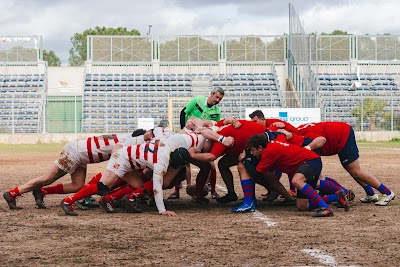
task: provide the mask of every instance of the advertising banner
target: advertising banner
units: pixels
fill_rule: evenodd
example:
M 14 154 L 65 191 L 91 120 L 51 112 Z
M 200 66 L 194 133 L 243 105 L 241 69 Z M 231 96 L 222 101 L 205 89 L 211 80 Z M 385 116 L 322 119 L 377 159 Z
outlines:
M 284 121 L 288 122 L 296 127 L 302 124 L 317 122 L 321 122 L 320 112 L 320 108 L 246 108 L 246 119 L 250 121 L 249 115 L 255 110 L 261 110 L 264 114 L 265 118 L 277 118 Z

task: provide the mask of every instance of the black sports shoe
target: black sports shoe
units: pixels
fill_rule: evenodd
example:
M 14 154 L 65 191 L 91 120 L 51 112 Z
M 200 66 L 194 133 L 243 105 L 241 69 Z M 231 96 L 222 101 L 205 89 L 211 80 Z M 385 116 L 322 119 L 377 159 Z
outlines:
M 180 198 L 180 194 L 178 190 L 178 192 L 175 191 L 169 195 L 167 199 L 179 199 Z
M 272 192 L 268 192 L 268 194 L 261 200 L 263 201 L 272 202 L 278 198 L 279 197 L 279 193 L 278 193 L 274 191 L 270 191 Z
M 116 212 L 114 206 L 112 202 L 107 200 L 103 197 L 102 197 L 98 199 L 98 202 L 103 209 L 108 213 L 114 213 Z
M 121 200 L 123 204 L 123 208 L 126 212 L 131 213 L 141 213 L 143 212 L 138 206 L 135 200 L 132 200 L 130 199 L 126 196 L 124 196 Z
M 65 200 L 61 200 L 60 205 L 63 210 L 64 211 L 66 215 L 73 216 L 77 216 L 77 213 L 73 211 L 73 204 L 68 204 L 63 201 Z
M 237 195 L 235 195 L 237 194 L 233 192 L 229 192 L 224 196 L 216 199 L 217 202 L 221 204 L 225 204 L 231 202 L 236 202 L 238 199 Z
M 34 197 L 36 205 L 38 209 L 45 209 L 47 208 L 44 203 L 44 197 L 41 192 L 40 189 L 36 189 L 32 191 L 32 193 Z
M 196 196 L 192 197 L 192 202 L 195 203 L 201 204 L 203 205 L 207 205 L 209 204 L 209 200 L 204 197 L 194 197 Z
M 297 200 L 294 198 L 292 199 L 276 200 L 272 202 L 271 202 L 273 206 L 296 206 L 296 204 Z
M 338 208 L 343 208 L 346 210 L 344 211 L 349 211 L 350 207 L 349 201 L 346 194 L 345 194 L 343 190 L 340 190 L 337 192 L 338 196 Z
M 12 197 L 9 191 L 3 193 L 3 196 L 7 203 L 10 209 L 18 210 L 23 208 L 17 206 L 16 203 L 16 199 Z
M 334 215 L 333 210 L 331 208 L 327 209 L 326 208 L 322 208 L 318 210 L 313 216 L 314 217 L 329 217 Z

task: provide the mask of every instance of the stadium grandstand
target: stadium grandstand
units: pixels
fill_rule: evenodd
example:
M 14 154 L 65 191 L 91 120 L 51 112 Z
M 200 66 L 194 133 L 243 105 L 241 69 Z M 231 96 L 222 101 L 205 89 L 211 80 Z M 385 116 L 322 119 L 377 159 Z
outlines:
M 179 127 L 179 113 L 190 97 L 208 94 L 213 86 L 220 86 L 226 90 L 225 96 L 220 105 L 223 116 L 245 117 L 247 108 L 319 108 L 322 121 L 341 121 L 349 123 L 358 131 L 400 131 L 400 60 L 400 37 L 388 35 L 367 36 L 351 35 L 307 35 L 294 8 L 290 6 L 289 18 L 290 24 L 289 35 L 201 36 L 88 36 L 88 59 L 84 67 L 47 67 L 41 56 L 42 38 L 37 36 L 23 37 L 0 37 L 0 85 L 1 133 L 108 133 L 125 132 L 139 127 L 141 119 L 153 119 L 157 123 L 166 115 L 174 129 Z

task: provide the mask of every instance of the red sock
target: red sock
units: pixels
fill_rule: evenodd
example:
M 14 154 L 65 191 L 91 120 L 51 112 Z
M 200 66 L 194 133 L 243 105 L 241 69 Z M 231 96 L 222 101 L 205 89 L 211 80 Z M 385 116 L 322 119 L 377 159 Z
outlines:
M 209 172 L 206 172 L 200 169 L 200 171 L 197 176 L 196 179 L 196 185 L 195 196 L 199 198 L 200 197 L 201 197 L 205 184 L 206 184 Z
M 87 183 L 90 184 L 97 184 L 100 180 L 102 176 L 102 173 L 101 172 L 97 174 Z
M 182 183 L 176 183 L 174 188 L 175 190 L 175 192 L 179 192 L 180 190 L 180 184 Z
M 108 201 L 111 201 L 120 199 L 126 195 L 130 194 L 131 193 L 135 190 L 134 188 L 127 184 L 127 185 L 124 186 L 115 190 L 111 193 L 103 197 Z
M 114 186 L 113 184 L 112 189 L 114 189 L 122 186 L 126 184 L 126 181 L 120 178 L 114 183 Z
M 64 192 L 63 188 L 63 184 L 56 184 L 58 185 L 42 187 L 40 190 L 43 196 L 47 195 L 48 194 L 63 194 Z
M 21 196 L 20 192 L 19 191 L 18 187 L 15 188 L 9 191 L 10 195 L 14 198 L 18 197 L 16 196 Z
M 217 190 L 215 190 L 216 182 L 216 169 L 211 167 L 209 180 L 211 188 L 211 192 L 213 193 Z
M 76 201 L 83 199 L 92 195 L 98 193 L 98 188 L 97 183 L 95 184 L 89 184 L 83 187 L 83 188 L 73 195 L 64 199 L 64 202 L 67 204 L 72 204 Z
M 128 198 L 132 198 L 131 199 L 143 196 L 147 193 L 148 194 L 152 194 L 153 188 L 153 180 L 152 180 L 145 182 L 142 188 L 139 188 L 133 191 L 132 194 L 128 195 Z

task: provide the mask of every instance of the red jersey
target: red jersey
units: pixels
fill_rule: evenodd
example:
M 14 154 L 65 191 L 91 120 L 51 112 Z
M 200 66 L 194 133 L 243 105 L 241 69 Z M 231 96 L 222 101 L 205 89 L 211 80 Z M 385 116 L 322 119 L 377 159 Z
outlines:
M 321 151 L 321 155 L 328 156 L 338 154 L 342 150 L 346 143 L 348 139 L 350 132 L 350 125 L 346 123 L 342 122 L 320 122 L 318 123 L 312 123 L 300 125 L 297 129 L 297 132 L 307 138 L 314 139 L 317 137 L 322 136 L 326 138 L 326 143 L 322 146 Z
M 304 136 L 291 132 L 292 135 L 292 139 L 291 137 L 288 141 L 286 138 L 286 135 L 282 134 L 279 134 L 276 139 L 277 140 L 282 141 L 299 146 L 302 146 L 304 141 Z M 268 127 L 268 130 L 272 132 L 278 132 L 279 127 L 278 129 L 276 126 L 272 126 Z M 290 132 L 290 131 L 289 131 L 285 128 L 286 131 Z M 284 138 L 281 137 L 283 136 Z
M 279 119 L 273 118 L 266 118 L 265 120 L 266 124 L 266 128 L 267 127 L 273 126 L 271 125 L 276 122 L 281 122 L 285 124 L 285 126 L 286 127 L 282 128 L 290 132 L 296 131 L 296 127 L 295 127 L 291 124 L 285 121 Z
M 288 143 L 277 141 L 271 141 L 262 152 L 259 164 L 257 165 L 256 170 L 261 173 L 265 173 L 268 171 L 281 171 L 288 174 L 289 177 L 293 177 L 298 167 L 306 161 L 316 159 L 320 157 L 316 153 L 305 148 L 294 145 Z
M 210 153 L 218 157 L 224 154 L 237 156 L 246 149 L 247 142 L 248 138 L 254 135 L 263 133 L 266 131 L 266 127 L 258 123 L 250 121 L 244 120 L 238 120 L 241 124 L 240 128 L 236 129 L 231 125 L 222 126 L 217 132 L 219 134 L 227 137 L 230 136 L 234 138 L 234 145 L 231 147 L 226 147 L 222 144 L 218 142 L 214 142 L 213 146 Z M 218 127 L 221 121 L 217 123 Z

